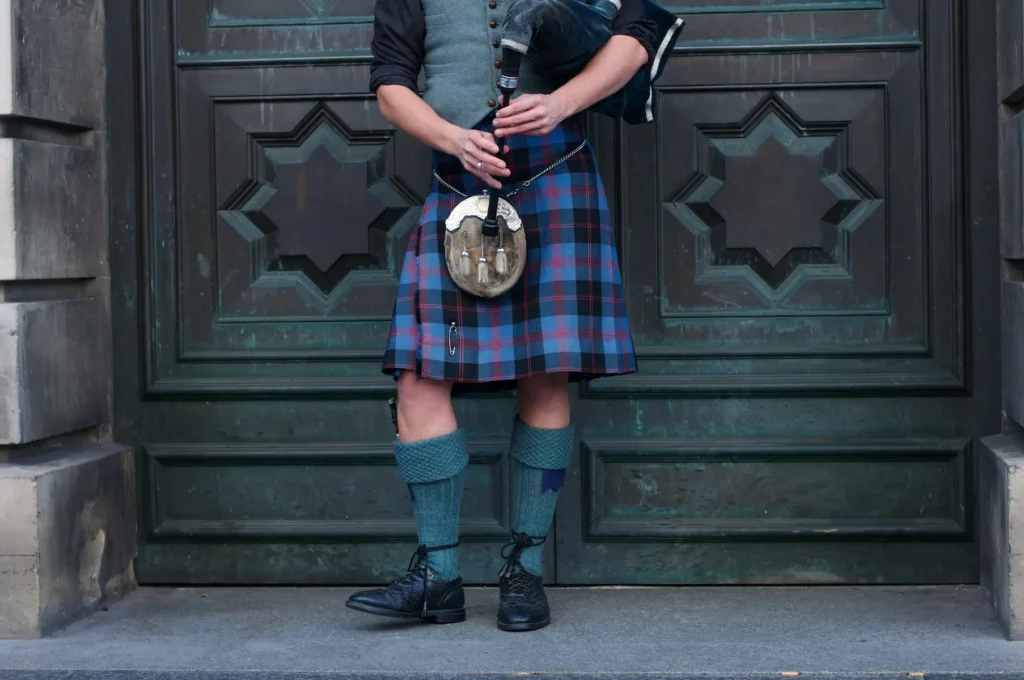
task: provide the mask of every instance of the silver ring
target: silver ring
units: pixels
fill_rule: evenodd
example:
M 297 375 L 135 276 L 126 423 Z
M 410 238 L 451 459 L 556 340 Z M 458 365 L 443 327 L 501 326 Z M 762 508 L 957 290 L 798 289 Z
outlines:
M 483 163 L 483 161 L 478 161 L 476 165 L 476 168 L 478 171 L 482 169 Z

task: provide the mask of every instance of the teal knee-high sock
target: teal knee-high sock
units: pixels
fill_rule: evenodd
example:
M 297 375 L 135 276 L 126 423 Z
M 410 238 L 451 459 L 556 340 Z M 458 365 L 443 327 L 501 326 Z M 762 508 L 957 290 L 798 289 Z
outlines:
M 395 442 L 396 459 L 402 479 L 410 486 L 419 541 L 428 548 L 458 544 L 459 516 L 468 456 L 464 434 L 461 429 L 452 433 L 422 441 L 410 443 Z M 427 553 L 427 564 L 441 579 L 451 580 L 459 575 L 458 548 L 452 548 Z
M 573 429 L 571 425 L 560 429 L 540 429 L 529 426 L 517 417 L 514 423 L 510 447 L 513 515 L 513 532 L 521 532 L 535 538 L 546 537 L 551 525 L 559 493 L 563 485 L 566 471 L 570 463 L 573 440 Z M 521 555 L 521 564 L 525 570 L 535 575 L 542 574 L 543 545 L 534 540 L 535 545 L 524 549 Z

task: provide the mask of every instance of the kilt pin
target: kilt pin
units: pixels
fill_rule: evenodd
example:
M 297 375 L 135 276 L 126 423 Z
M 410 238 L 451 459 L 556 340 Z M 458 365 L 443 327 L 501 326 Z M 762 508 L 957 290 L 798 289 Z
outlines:
M 485 193 L 487 185 L 464 169 L 457 158 L 434 152 L 435 176 L 404 257 L 382 368 L 383 372 L 397 378 L 403 371 L 414 371 L 423 378 L 454 382 L 453 392 L 514 387 L 514 380 L 549 373 L 568 373 L 570 381 L 636 372 L 636 362 L 624 301 L 622 281 L 610 210 L 595 158 L 580 115 L 566 120 L 545 136 L 518 135 L 508 138 L 510 174 L 502 188 L 504 194 L 552 165 L 558 164 L 508 198 L 523 219 L 527 245 L 527 262 L 521 278 L 512 289 L 495 298 L 481 298 L 465 293 L 451 280 L 444 254 L 445 218 L 465 196 Z M 493 131 L 492 117 L 478 124 L 477 129 Z

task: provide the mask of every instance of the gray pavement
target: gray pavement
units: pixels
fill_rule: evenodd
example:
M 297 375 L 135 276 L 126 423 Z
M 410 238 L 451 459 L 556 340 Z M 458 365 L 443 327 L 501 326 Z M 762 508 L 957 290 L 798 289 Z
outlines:
M 497 592 L 487 589 L 469 591 L 471 615 L 467 623 L 443 626 L 398 622 L 357 613 L 342 607 L 349 591 L 341 589 L 146 589 L 48 639 L 33 641 L 0 641 L 0 680 L 115 678 L 157 680 L 233 678 L 411 678 L 456 679 L 519 678 L 532 675 L 548 678 L 784 678 L 797 671 L 802 678 L 916 678 L 1024 678 L 1024 643 L 1004 640 L 979 588 L 822 587 L 810 588 L 573 589 L 549 591 L 555 619 L 551 627 L 531 634 L 502 633 L 494 627 Z

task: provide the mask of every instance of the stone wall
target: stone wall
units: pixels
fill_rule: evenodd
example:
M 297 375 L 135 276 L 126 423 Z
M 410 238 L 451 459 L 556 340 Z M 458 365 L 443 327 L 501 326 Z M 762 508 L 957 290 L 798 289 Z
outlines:
M 109 306 L 108 223 L 106 160 L 105 3 L 101 0 L 0 0 L 0 637 L 34 637 L 58 628 L 132 586 L 131 562 L 135 552 L 135 480 L 131 452 L 107 443 L 111 417 L 111 330 Z
M 997 0 L 997 51 L 999 123 L 1000 239 L 1002 263 L 1002 361 L 1004 434 L 983 440 L 980 450 L 979 481 L 981 514 L 982 580 L 1008 639 L 1024 640 L 1024 435 L 1020 434 L 1024 420 L 1024 329 L 1024 157 L 1024 7 L 1020 0 Z

